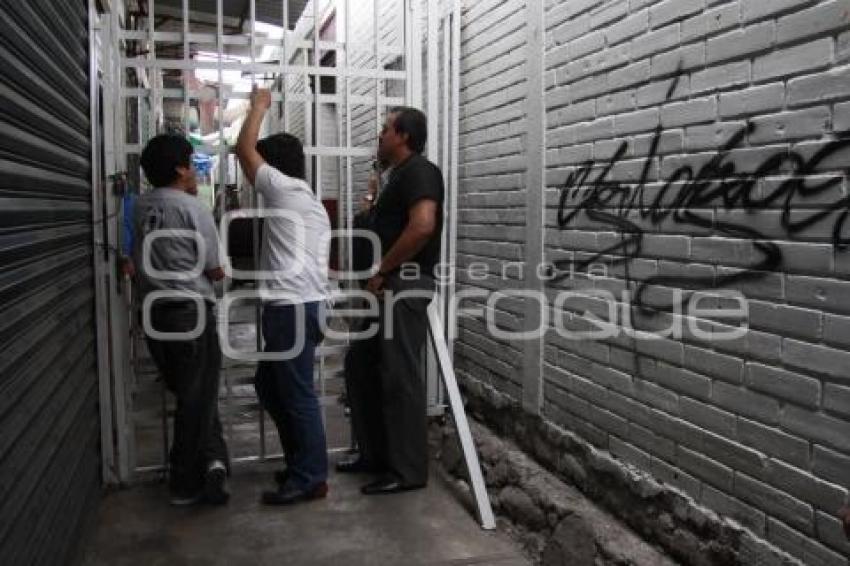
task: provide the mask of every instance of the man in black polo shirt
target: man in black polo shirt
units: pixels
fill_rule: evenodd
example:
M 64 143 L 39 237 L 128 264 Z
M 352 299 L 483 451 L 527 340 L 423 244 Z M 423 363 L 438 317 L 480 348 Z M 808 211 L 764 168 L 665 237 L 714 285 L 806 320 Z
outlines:
M 353 343 L 350 358 L 355 361 L 348 369 L 350 399 L 360 453 L 359 459 L 340 463 L 336 469 L 345 472 L 377 472 L 381 477 L 362 488 L 364 494 L 392 493 L 424 487 L 428 477 L 426 383 L 423 365 L 424 351 L 427 335 L 427 308 L 435 289 L 434 268 L 439 261 L 444 193 L 443 178 L 439 168 L 421 155 L 427 138 L 427 122 L 423 113 L 413 108 L 399 107 L 389 112 L 379 138 L 378 159 L 393 168 L 389 178 L 375 205 L 373 227 L 381 242 L 383 254 L 378 273 L 367 282 L 367 289 L 382 299 L 382 314 L 378 322 L 379 331 L 374 338 Z M 374 362 L 376 357 L 380 360 L 376 368 Z

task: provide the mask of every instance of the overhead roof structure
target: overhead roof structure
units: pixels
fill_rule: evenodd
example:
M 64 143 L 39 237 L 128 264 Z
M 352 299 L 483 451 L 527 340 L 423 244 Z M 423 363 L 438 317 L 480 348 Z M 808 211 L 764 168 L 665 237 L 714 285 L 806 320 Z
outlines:
M 255 13 L 256 21 L 276 25 L 281 25 L 283 21 L 283 1 L 288 3 L 288 28 L 293 30 L 305 7 L 307 0 L 255 0 Z M 250 0 L 223 0 L 222 5 L 224 18 L 230 26 L 236 26 L 250 19 Z M 217 0 L 190 0 L 189 4 L 190 16 L 200 22 L 215 24 L 217 5 Z M 183 0 L 157 0 L 155 16 L 159 15 L 180 17 L 183 4 Z

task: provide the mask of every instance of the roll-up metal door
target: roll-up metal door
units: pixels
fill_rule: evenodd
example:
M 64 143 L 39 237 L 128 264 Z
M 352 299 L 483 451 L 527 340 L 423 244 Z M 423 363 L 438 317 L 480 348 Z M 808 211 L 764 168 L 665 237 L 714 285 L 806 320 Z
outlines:
M 58 564 L 68 561 L 81 529 L 97 501 L 100 484 L 99 426 L 94 307 L 90 113 L 88 35 L 88 15 L 85 1 L 30 0 L 0 3 L 0 345 L 0 533 L 0 562 L 7 564 Z

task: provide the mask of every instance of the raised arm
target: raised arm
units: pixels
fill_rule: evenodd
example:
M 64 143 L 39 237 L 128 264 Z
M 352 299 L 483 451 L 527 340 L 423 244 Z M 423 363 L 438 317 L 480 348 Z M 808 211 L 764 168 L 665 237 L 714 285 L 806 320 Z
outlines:
M 265 162 L 256 149 L 260 127 L 265 114 L 271 103 L 271 92 L 267 89 L 258 89 L 254 86 L 250 98 L 250 108 L 240 131 L 236 147 L 236 153 L 246 177 L 253 185 L 258 170 Z
M 367 288 L 370 292 L 378 294 L 383 285 L 385 275 L 415 257 L 425 246 L 437 228 L 437 215 L 440 209 L 437 201 L 430 199 L 421 199 L 412 205 L 408 212 L 409 220 L 400 237 L 385 254 L 380 263 L 379 273 L 371 278 L 367 283 Z

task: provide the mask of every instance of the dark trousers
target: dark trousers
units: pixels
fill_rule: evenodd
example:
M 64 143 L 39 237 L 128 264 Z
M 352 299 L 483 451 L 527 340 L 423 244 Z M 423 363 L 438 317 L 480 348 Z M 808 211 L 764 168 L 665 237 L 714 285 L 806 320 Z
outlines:
M 321 313 L 320 303 L 315 302 L 296 305 L 268 305 L 263 308 L 262 325 L 266 352 L 287 352 L 293 348 L 299 335 L 303 337 L 303 348 L 287 360 L 259 362 L 255 378 L 256 392 L 264 408 L 271 416 L 278 430 L 289 476 L 288 481 L 296 489 L 309 489 L 327 480 L 327 451 L 324 427 L 318 398 L 315 392 L 313 374 L 315 350 L 322 339 L 319 317 Z M 295 309 L 303 309 L 300 322 Z
M 202 487 L 207 465 L 214 460 L 220 460 L 229 467 L 228 455 L 218 411 L 218 396 L 221 360 L 221 353 L 216 327 L 214 311 L 211 304 L 206 304 L 206 323 L 200 336 L 193 340 L 161 341 L 146 337 L 149 350 L 166 386 L 175 396 L 177 401 L 173 429 L 173 440 L 170 452 L 170 486 L 176 490 L 195 491 Z M 162 332 L 189 332 L 197 326 L 198 314 L 195 302 L 155 303 L 151 310 L 151 322 L 153 329 Z
M 401 298 L 395 302 L 389 312 L 384 307 L 380 318 L 375 321 L 380 328 L 375 337 L 354 341 L 345 359 L 346 384 L 351 408 L 352 429 L 363 459 L 368 465 L 387 470 L 405 484 L 426 484 L 428 475 L 427 420 L 427 386 L 423 362 L 427 331 L 427 308 L 430 298 Z

